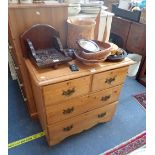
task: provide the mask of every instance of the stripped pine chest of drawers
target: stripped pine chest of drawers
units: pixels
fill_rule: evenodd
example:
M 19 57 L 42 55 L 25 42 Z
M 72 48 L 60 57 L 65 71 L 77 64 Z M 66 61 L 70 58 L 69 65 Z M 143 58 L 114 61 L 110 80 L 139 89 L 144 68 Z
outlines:
M 122 87 L 125 80 L 129 65 L 133 64 L 134 62 L 128 58 L 127 58 L 120 62 L 106 62 L 100 63 L 94 66 L 87 66 L 80 63 L 76 61 L 70 63 L 76 63 L 79 68 L 79 71 L 73 72 L 69 69 L 69 64 L 64 64 L 59 66 L 58 69 L 49 68 L 47 69 L 39 69 L 34 66 L 29 59 L 25 59 L 25 63 L 31 80 L 30 82 L 32 89 L 39 116 L 39 118 L 42 128 L 45 133 L 47 141 L 49 145 L 54 145 L 60 142 L 69 136 L 79 133 L 92 127 L 99 123 L 111 121 L 114 116 L 119 99 L 119 95 Z

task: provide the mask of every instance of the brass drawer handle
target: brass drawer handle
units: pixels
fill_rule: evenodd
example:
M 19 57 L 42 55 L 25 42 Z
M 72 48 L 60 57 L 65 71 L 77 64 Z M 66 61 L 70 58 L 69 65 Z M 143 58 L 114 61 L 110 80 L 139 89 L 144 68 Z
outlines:
M 70 131 L 73 127 L 73 125 L 69 125 L 71 126 L 68 126 L 64 128 L 63 127 L 63 131 Z
M 105 83 L 110 84 L 116 80 L 116 76 L 112 78 L 107 78 L 105 81 Z
M 75 88 L 71 88 L 73 89 L 69 89 L 65 91 L 66 90 L 63 90 L 62 95 L 66 96 L 70 96 L 71 95 L 75 92 Z
M 105 116 L 106 114 L 106 112 L 103 113 L 99 114 L 98 113 L 98 118 L 101 118 Z
M 63 114 L 69 114 L 73 112 L 74 111 L 74 107 L 73 107 L 63 110 Z
M 103 96 L 101 99 L 101 101 L 106 101 L 111 98 L 111 95 L 106 95 L 108 96 Z

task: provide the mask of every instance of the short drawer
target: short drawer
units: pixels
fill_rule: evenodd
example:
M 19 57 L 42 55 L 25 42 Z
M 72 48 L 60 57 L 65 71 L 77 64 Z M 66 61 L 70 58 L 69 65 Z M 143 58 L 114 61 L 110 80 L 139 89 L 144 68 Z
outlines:
M 49 145 L 53 145 L 58 143 L 64 139 L 65 138 L 69 136 L 77 133 L 82 132 L 82 131 L 90 128 L 98 123 L 110 121 L 112 118 L 114 114 L 116 108 L 117 102 L 116 102 L 114 103 L 113 103 L 104 107 L 97 109 L 91 111 L 83 114 L 79 116 L 75 117 L 71 118 L 73 119 L 68 119 L 64 121 L 60 122 L 50 126 L 48 126 L 48 130 L 50 139 Z
M 85 96 L 72 99 L 69 100 L 58 104 L 46 107 L 47 121 L 47 125 L 52 124 L 59 121 L 64 120 L 83 113 L 86 112 L 87 112 L 93 109 L 101 107 L 118 100 L 119 95 L 122 85 L 121 85 L 101 91 L 88 95 Z
M 93 92 L 96 91 L 101 90 L 115 86 L 123 83 L 125 79 L 127 71 L 128 71 L 128 67 L 122 67 L 124 68 L 114 69 L 116 70 L 111 70 L 106 72 L 98 73 L 93 76 L 92 90 Z
M 90 88 L 90 76 L 85 76 L 87 77 L 84 77 L 67 81 L 50 85 L 48 86 L 43 87 L 43 92 L 45 103 L 46 106 L 50 105 L 55 104 L 58 102 L 67 100 L 74 97 L 86 94 L 89 92 Z

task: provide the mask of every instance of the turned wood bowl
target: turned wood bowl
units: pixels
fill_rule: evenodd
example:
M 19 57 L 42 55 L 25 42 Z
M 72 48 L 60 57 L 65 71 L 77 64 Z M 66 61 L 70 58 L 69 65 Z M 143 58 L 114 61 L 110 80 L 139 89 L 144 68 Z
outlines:
M 76 59 L 77 57 L 77 61 L 78 60 L 84 64 L 89 66 L 96 65 L 97 64 L 105 61 L 105 58 L 98 60 L 90 60 L 86 59 L 81 56 L 81 52 L 80 51 L 76 51 L 74 52 Z
M 93 41 L 98 45 L 99 49 L 99 50 L 92 52 L 94 51 L 91 51 L 87 50 L 80 46 L 81 49 L 80 52 L 81 57 L 85 58 L 83 59 L 91 60 L 95 60 L 106 59 L 111 53 L 111 44 L 107 42 L 105 43 L 98 41 Z

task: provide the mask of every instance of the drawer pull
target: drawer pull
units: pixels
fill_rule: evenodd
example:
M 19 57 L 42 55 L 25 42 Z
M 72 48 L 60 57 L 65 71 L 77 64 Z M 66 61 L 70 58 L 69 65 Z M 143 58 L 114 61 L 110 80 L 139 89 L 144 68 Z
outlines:
M 106 114 L 106 112 L 103 113 L 99 114 L 98 113 L 98 118 L 101 118 L 105 116 Z
M 64 130 L 62 131 L 70 131 L 73 127 L 73 125 L 71 125 L 62 129 Z
M 116 77 L 116 76 L 112 78 L 107 78 L 105 81 L 105 83 L 111 84 L 114 80 L 115 82 Z
M 73 112 L 74 111 L 74 107 L 70 108 L 63 110 L 63 114 L 68 114 Z
M 71 95 L 75 92 L 75 88 L 71 88 L 73 89 L 69 89 L 65 91 L 63 91 L 62 95 L 66 96 L 70 96 Z
M 106 100 L 110 99 L 111 95 L 106 95 L 108 96 L 103 96 L 101 99 L 101 101 L 108 101 Z

